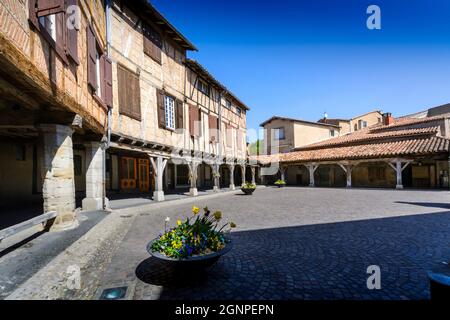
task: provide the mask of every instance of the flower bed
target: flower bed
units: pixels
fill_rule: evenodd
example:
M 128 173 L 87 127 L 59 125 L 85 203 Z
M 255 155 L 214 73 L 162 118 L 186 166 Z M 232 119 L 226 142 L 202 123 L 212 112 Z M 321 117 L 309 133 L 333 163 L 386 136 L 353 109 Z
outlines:
M 220 251 L 226 247 L 230 240 L 228 235 L 232 228 L 237 227 L 233 222 L 225 223 L 219 229 L 219 224 L 222 219 L 222 211 L 211 212 L 207 207 L 203 209 L 203 214 L 199 214 L 201 210 L 195 206 L 192 208 L 193 216 L 186 218 L 186 221 L 177 220 L 177 226 L 167 230 L 156 239 L 151 242 L 149 251 L 158 253 L 169 258 L 178 259 L 185 259 L 193 257 L 209 255 Z M 166 223 L 171 220 L 166 219 Z

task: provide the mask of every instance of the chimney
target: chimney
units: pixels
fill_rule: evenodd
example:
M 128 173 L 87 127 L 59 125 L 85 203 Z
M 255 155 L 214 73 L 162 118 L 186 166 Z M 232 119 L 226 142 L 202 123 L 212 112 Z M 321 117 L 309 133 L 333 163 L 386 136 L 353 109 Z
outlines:
M 392 115 L 393 114 L 388 112 L 383 114 L 383 124 L 388 126 L 394 123 L 394 119 Z

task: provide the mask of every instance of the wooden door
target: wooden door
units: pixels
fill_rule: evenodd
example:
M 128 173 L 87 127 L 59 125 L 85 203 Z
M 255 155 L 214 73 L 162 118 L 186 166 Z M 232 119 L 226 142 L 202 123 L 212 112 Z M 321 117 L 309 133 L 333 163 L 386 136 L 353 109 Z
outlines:
M 148 192 L 149 190 L 149 160 L 147 159 L 139 159 L 139 165 L 138 169 L 139 177 L 139 190 L 142 192 Z
M 121 170 L 122 174 L 121 176 L 120 183 L 121 189 L 132 189 L 136 188 L 136 159 L 129 157 L 122 157 L 121 160 Z

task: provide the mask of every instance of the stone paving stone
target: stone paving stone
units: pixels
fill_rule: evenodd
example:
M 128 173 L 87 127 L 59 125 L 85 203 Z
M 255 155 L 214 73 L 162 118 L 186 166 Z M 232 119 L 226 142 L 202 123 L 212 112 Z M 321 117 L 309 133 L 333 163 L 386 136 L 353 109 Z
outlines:
M 449 192 L 443 191 L 377 190 L 300 188 L 257 189 L 253 196 L 245 197 L 232 194 L 210 200 L 194 199 L 191 204 L 174 205 L 169 207 L 153 210 L 147 215 L 139 215 L 114 256 L 104 276 L 103 287 L 125 275 L 137 277 L 134 299 L 428 299 L 429 295 L 426 271 L 437 263 L 450 260 L 450 214 L 447 202 Z M 146 244 L 164 228 L 164 217 L 169 216 L 173 222 L 189 213 L 192 204 L 202 207 L 206 205 L 212 210 L 219 209 L 223 211 L 224 218 L 237 223 L 238 227 L 232 234 L 234 245 L 233 249 L 206 272 L 199 275 L 175 273 L 159 261 L 150 257 L 145 250 Z M 367 267 L 372 264 L 381 266 L 381 290 L 367 290 Z

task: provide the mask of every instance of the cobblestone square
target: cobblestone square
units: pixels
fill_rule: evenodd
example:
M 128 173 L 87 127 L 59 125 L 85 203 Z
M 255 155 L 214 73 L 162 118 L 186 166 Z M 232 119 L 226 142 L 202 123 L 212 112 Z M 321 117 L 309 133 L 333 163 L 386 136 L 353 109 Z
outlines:
M 123 242 L 118 248 L 103 277 L 102 287 L 110 287 L 120 283 L 130 283 L 135 289 L 133 299 L 396 299 L 429 299 L 429 291 L 426 271 L 450 259 L 450 216 L 447 191 L 424 191 L 402 190 L 303 188 L 298 187 L 276 188 L 258 188 L 253 196 L 242 196 L 239 191 L 211 199 L 193 199 L 191 203 L 175 204 L 143 213 L 137 216 Z M 225 220 L 234 221 L 238 226 L 233 233 L 234 248 L 205 273 L 199 274 L 184 273 L 180 276 L 164 266 L 146 253 L 146 244 L 163 230 L 165 217 L 170 216 L 172 223 L 190 213 L 190 207 L 195 204 L 200 207 L 207 206 L 211 209 L 223 211 Z M 381 290 L 369 290 L 366 285 L 368 265 L 378 265 L 381 270 Z

